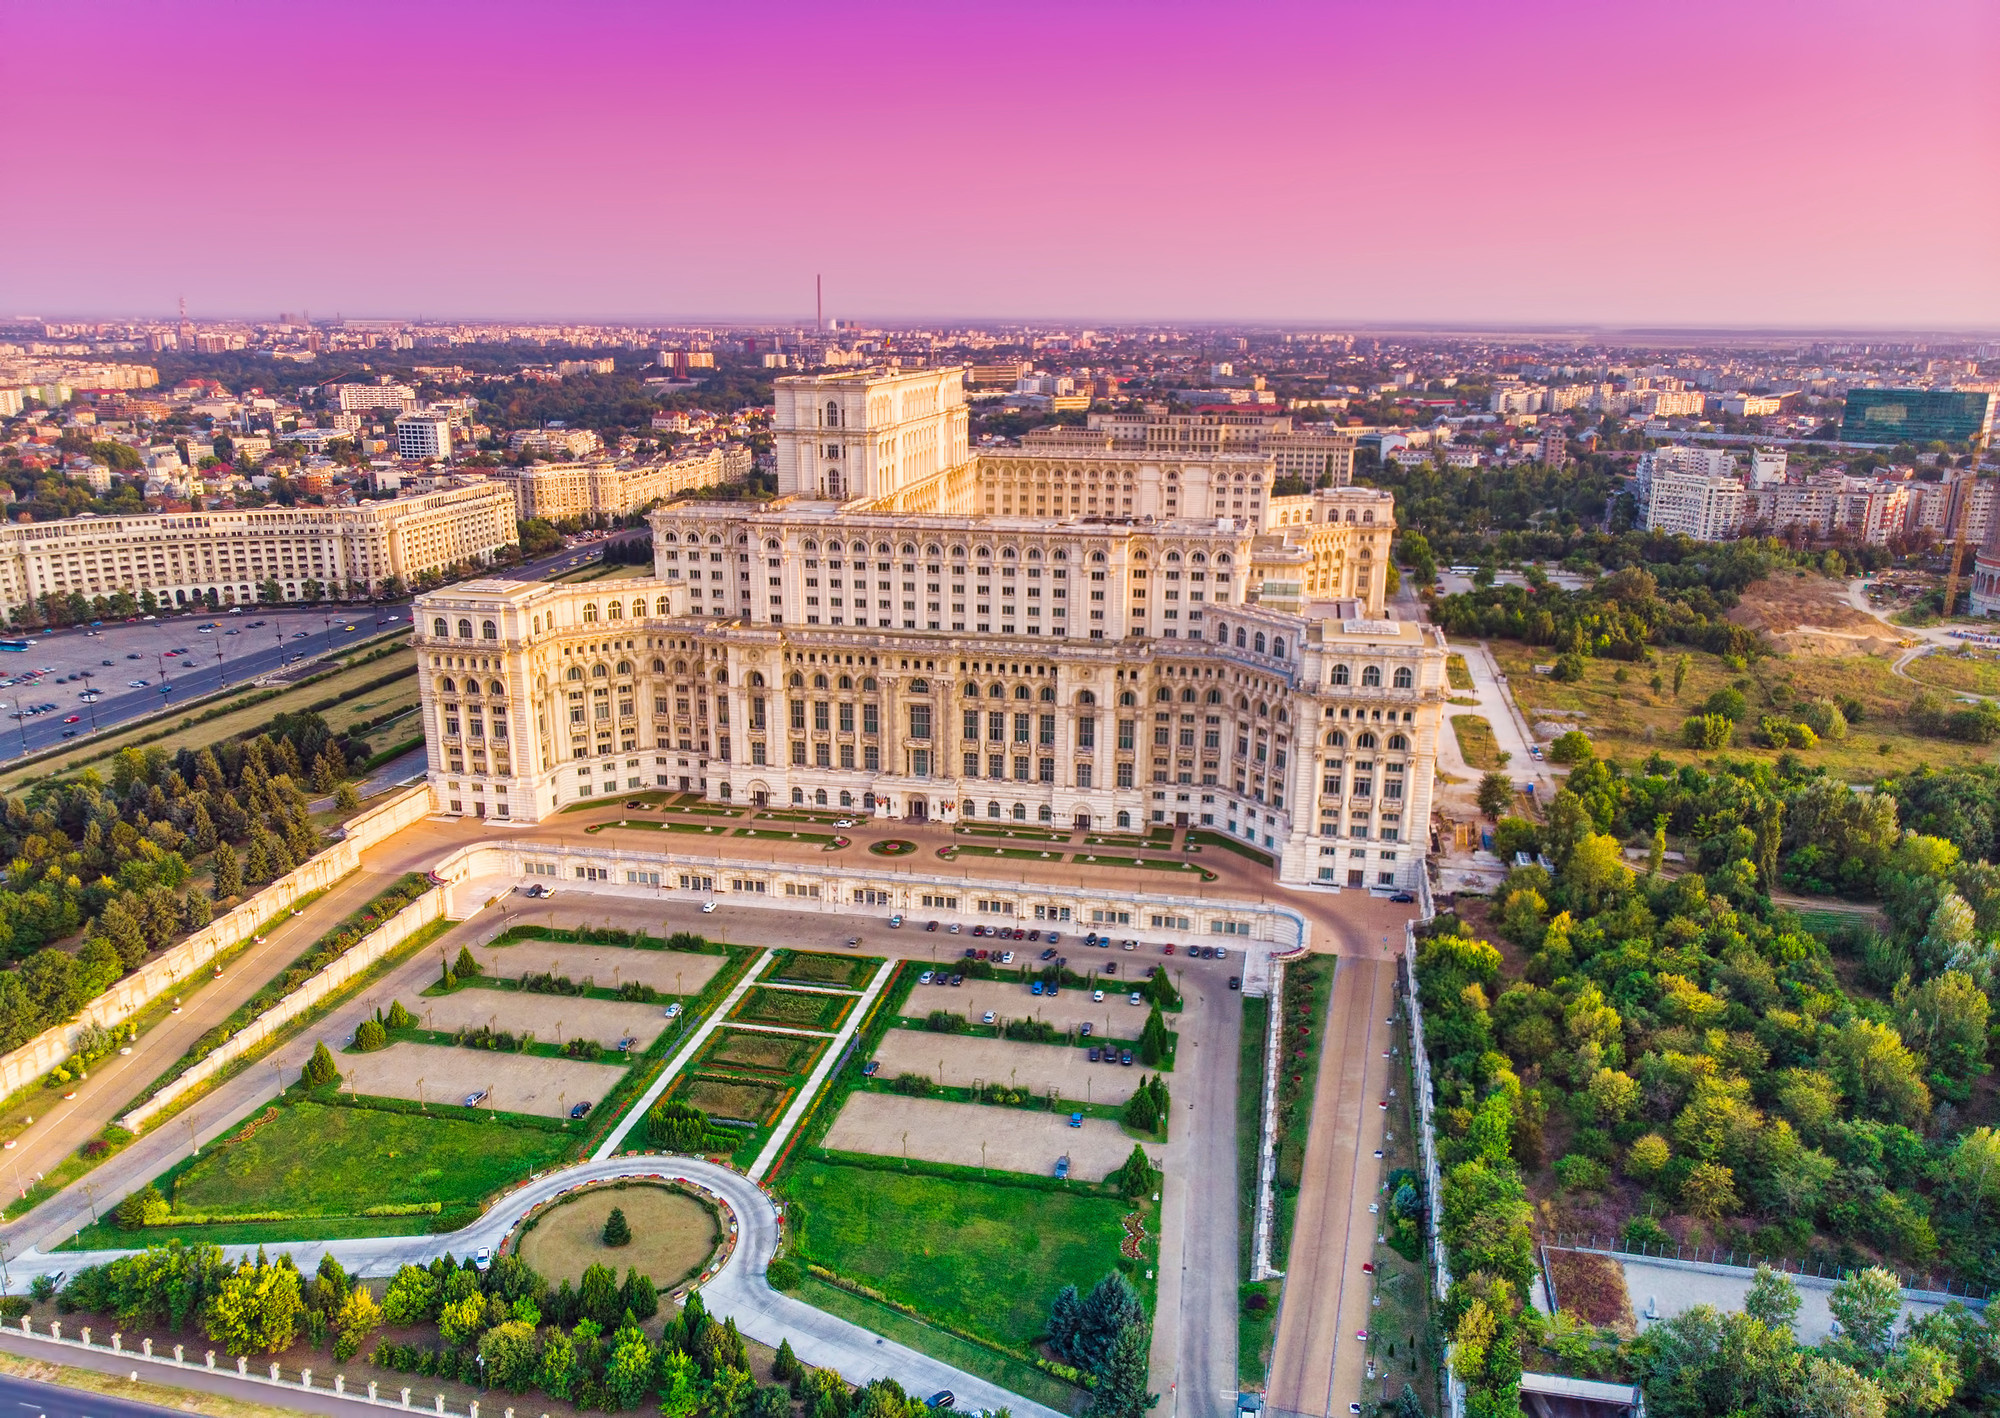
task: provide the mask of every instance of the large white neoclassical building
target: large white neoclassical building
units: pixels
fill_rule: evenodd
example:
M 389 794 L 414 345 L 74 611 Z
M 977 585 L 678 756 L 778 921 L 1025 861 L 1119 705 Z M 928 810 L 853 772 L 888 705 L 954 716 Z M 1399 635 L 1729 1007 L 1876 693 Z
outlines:
M 664 786 L 730 802 L 822 806 L 921 821 L 1209 827 L 1271 853 L 1282 881 L 1373 888 L 1414 886 L 1426 848 L 1446 652 L 1432 628 L 1384 613 L 1394 504 L 1386 493 L 1351 486 L 1275 498 L 1270 454 L 1118 446 L 1075 429 L 998 451 L 967 451 L 960 370 L 907 373 L 860 371 L 779 380 L 775 426 L 781 495 L 769 504 L 681 502 L 653 512 L 654 576 L 599 585 L 477 581 L 422 598 L 415 617 L 433 790 L 443 812 L 531 822 L 579 800 Z

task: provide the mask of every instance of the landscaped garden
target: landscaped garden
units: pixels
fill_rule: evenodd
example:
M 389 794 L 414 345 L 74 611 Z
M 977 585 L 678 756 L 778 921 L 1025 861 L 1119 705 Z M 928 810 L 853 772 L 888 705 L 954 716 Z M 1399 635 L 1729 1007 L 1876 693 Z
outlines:
M 917 850 L 916 843 L 903 839 L 886 839 L 870 844 L 868 850 L 873 854 L 885 857 L 898 857 L 912 854 Z
M 636 1269 L 662 1290 L 669 1290 L 698 1274 L 715 1253 L 724 1233 L 715 1205 L 678 1186 L 623 1182 L 568 1193 L 556 1203 L 538 1211 L 515 1236 L 508 1249 L 549 1281 L 579 1281 L 592 1264 Z M 615 1208 L 624 1220 L 624 1242 L 617 1241 L 618 1229 L 610 1226 L 610 1214 Z
M 817 985 L 859 990 L 882 964 L 882 957 L 848 956 L 786 949 L 777 952 L 764 978 L 771 981 Z
M 773 988 L 759 985 L 749 989 L 730 1016 L 730 1020 L 818 1031 L 835 1031 L 855 1000 L 853 995 L 794 989 Z

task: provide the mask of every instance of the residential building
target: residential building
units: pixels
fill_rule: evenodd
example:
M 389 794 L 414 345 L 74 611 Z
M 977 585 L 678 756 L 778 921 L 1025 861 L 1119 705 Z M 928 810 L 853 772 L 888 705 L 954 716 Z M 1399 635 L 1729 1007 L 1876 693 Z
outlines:
M 378 409 L 411 410 L 417 406 L 416 390 L 407 385 L 384 382 L 374 385 L 351 383 L 336 384 L 331 392 L 333 407 L 342 412 Z
M 1779 396 L 1747 393 L 1734 393 L 1721 396 L 1718 402 L 1721 410 L 1724 414 L 1740 418 L 1761 417 L 1775 415 L 1781 412 L 1783 401 Z
M 449 413 L 437 412 L 402 413 L 395 421 L 396 452 L 399 458 L 424 461 L 447 460 L 452 456 L 451 419 Z
M 1431 628 L 1383 615 L 1394 500 L 1376 489 L 1340 488 L 1273 502 L 1265 457 L 1218 453 L 1181 461 L 1110 447 L 965 450 L 961 370 L 781 378 L 777 385 L 781 496 L 772 504 L 681 502 L 653 511 L 654 577 L 615 585 L 472 582 L 421 598 L 415 626 L 434 798 L 444 812 L 534 821 L 578 799 L 666 786 L 726 802 L 816 806 L 921 820 L 1081 824 L 1129 831 L 1156 824 L 1207 827 L 1269 851 L 1282 882 L 1410 889 L 1420 877 L 1445 683 L 1443 643 Z
M 1751 454 L 1749 484 L 1754 488 L 1774 485 L 1785 480 L 1788 458 L 1786 450 L 1774 448 L 1754 448 Z
M 1869 443 L 1924 443 L 1936 440 L 1955 443 L 1991 437 L 1996 396 L 1991 392 L 1944 389 L 1854 388 L 1846 393 L 1841 433 L 1842 441 Z
M 343 507 L 280 507 L 136 516 L 87 516 L 57 521 L 0 526 L 0 611 L 22 605 L 44 594 L 108 595 L 120 591 L 153 594 L 163 605 L 255 603 L 259 587 L 276 580 L 286 600 L 302 598 L 306 582 L 318 582 L 332 595 L 375 592 L 391 576 L 410 586 L 419 574 L 489 557 L 516 541 L 513 501 L 504 487 L 475 483 L 422 496 Z
M 597 517 L 617 519 L 635 514 L 650 505 L 689 491 L 745 481 L 752 467 L 752 456 L 746 444 L 727 444 L 689 455 L 657 459 L 640 464 L 565 463 L 495 468 L 490 477 L 511 487 L 518 516 L 556 521 Z
M 602 449 L 602 440 L 594 430 L 551 427 L 515 431 L 509 435 L 508 444 L 511 451 L 527 451 L 573 458 L 585 457 Z

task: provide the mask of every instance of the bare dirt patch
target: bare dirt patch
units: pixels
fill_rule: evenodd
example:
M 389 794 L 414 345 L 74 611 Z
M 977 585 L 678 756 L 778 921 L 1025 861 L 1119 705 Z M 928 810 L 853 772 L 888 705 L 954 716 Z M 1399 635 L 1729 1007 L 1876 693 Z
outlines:
M 1636 1334 L 1636 1325 L 1622 1267 L 1609 1257 L 1564 1249 L 1548 1249 L 1546 1259 L 1558 1306 L 1594 1326 L 1611 1327 L 1626 1338 Z
M 914 1072 L 956 1088 L 983 1083 L 1025 1088 L 1041 1096 L 1053 1088 L 1063 1098 L 1120 1104 L 1131 1096 L 1142 1073 L 1151 1070 L 1089 1062 L 1087 1049 L 931 1033 L 902 1029 L 888 1030 L 875 1056 L 885 1076 Z
M 699 1272 L 721 1239 L 721 1225 L 713 1208 L 685 1192 L 661 1186 L 634 1186 L 591 1188 L 543 1212 L 519 1244 L 519 1256 L 553 1285 L 564 1279 L 579 1281 L 588 1265 L 603 1264 L 622 1271 L 631 1267 L 652 1278 L 657 1286 L 666 1289 Z M 634 1238 L 627 1247 L 608 1247 L 600 1240 L 605 1222 L 614 1206 L 624 1212 Z
M 1058 1156 L 1069 1155 L 1072 1176 L 1091 1181 L 1102 1181 L 1126 1161 L 1135 1142 L 1115 1122 L 1085 1118 L 1082 1128 L 1070 1128 L 1067 1115 L 859 1091 L 850 1096 L 825 1141 L 828 1149 L 1026 1173 L 1052 1176 Z M 1157 1149 L 1150 1152 L 1158 1166 Z
M 592 1039 L 610 1049 L 626 1038 L 636 1038 L 639 1051 L 649 1046 L 667 1025 L 662 1006 L 467 987 L 444 996 L 409 1000 L 405 1005 L 430 1029 L 451 1032 L 487 1026 L 518 1035 L 531 1031 L 540 1042 L 561 1043 L 580 1037 Z
M 1027 984 L 989 980 L 967 980 L 960 986 L 916 986 L 903 1009 L 909 1017 L 922 1018 L 935 1009 L 964 1014 L 973 1022 L 979 1022 L 987 1010 L 995 1013 L 997 1022 L 1026 1018 L 1039 1019 L 1058 1029 L 1078 1028 L 1087 1021 L 1096 1036 L 1136 1040 L 1147 1016 L 1146 1007 L 1129 1005 L 1128 994 L 1142 982 L 1144 963 L 1136 953 L 1114 952 L 1120 973 L 1101 982 L 1106 997 L 1103 1003 L 1093 1003 L 1089 989 L 1065 988 L 1054 998 L 1033 995 Z M 1082 959 L 1072 957 L 1070 968 L 1080 973 L 1091 963 L 1101 968 L 1106 952 L 1094 952 Z
M 358 1093 L 423 1101 L 446 1112 L 459 1110 L 465 1097 L 484 1088 L 489 1094 L 476 1111 L 488 1109 L 560 1117 L 580 1101 L 600 1102 L 625 1074 L 622 1067 L 436 1045 L 398 1043 L 378 1052 L 338 1057 L 344 1083 Z
M 1875 618 L 1855 609 L 1847 598 L 1847 583 L 1812 574 L 1801 577 L 1782 571 L 1750 585 L 1726 618 L 1737 624 L 1777 636 L 1805 627 L 1822 631 L 1887 634 L 1889 628 Z
M 724 956 L 677 951 L 525 940 L 502 946 L 473 946 L 473 954 L 488 974 L 515 980 L 525 975 L 548 973 L 580 981 L 590 977 L 597 986 L 611 990 L 635 980 L 665 993 L 692 995 L 699 993 L 727 962 Z

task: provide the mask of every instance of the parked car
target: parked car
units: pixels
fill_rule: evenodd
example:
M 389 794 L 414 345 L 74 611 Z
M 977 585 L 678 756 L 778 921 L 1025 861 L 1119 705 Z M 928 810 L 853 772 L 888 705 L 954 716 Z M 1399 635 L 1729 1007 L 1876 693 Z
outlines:
M 1057 1159 L 1055 1171 L 1055 1178 L 1060 1179 L 1066 1179 L 1069 1173 L 1070 1159 L 1066 1154 Z
M 1173 943 L 1168 943 L 1163 948 L 1163 954 L 1170 956 L 1175 953 L 1176 947 Z
M 990 1026 L 996 1023 L 996 1014 L 992 1011 L 987 1011 L 982 1015 L 982 1024 Z
M 1122 1066 L 1131 1067 L 1134 1061 L 1134 1056 L 1131 1050 L 1127 1049 L 1122 1051 L 1120 1055 L 1120 1062 Z
M 581 1119 L 587 1116 L 593 1106 L 592 1102 L 587 1100 L 574 1105 L 571 1109 L 569 1115 L 571 1119 Z
M 1095 989 L 1092 993 L 1092 999 L 1093 1003 L 1100 1003 L 1104 1002 L 1105 995 L 1103 989 Z
M 679 1002 L 668 1004 L 664 1012 L 664 1017 L 668 1019 L 677 1019 L 683 1014 L 683 1007 Z
M 490 1269 L 493 1258 L 491 1248 L 483 1246 L 477 1249 L 474 1256 L 474 1266 L 477 1271 L 484 1272 Z
M 1047 961 L 1055 958 L 1058 952 L 1053 948 L 1046 948 L 1041 953 L 1039 957 L 1042 961 Z
M 926 985 L 931 984 L 934 977 L 934 972 L 930 970 L 925 970 L 919 977 L 919 983 Z
M 1129 1004 L 1136 1006 L 1141 1005 L 1143 1001 L 1143 997 L 1141 993 L 1137 991 L 1132 991 L 1128 998 Z
M 950 923 L 946 929 L 947 933 L 953 934 L 957 934 L 961 932 L 961 926 L 957 923 Z
M 904 917 L 900 914 L 895 914 L 890 917 L 888 921 L 890 928 L 899 928 L 903 925 Z
M 703 914 L 713 913 L 718 908 L 718 903 L 714 900 L 708 900 L 703 903 L 701 910 Z
M 1004 965 L 1013 963 L 1015 956 L 1013 951 L 1009 950 L 1001 953 L 1000 958 L 1000 962 Z
M 1041 996 L 1045 994 L 1043 982 L 1039 980 L 1031 981 L 1031 994 L 1035 996 Z
M 478 1090 L 466 1096 L 463 1103 L 466 1108 L 474 1108 L 487 1097 L 487 1090 Z
M 1083 1120 L 1084 1116 L 1082 1112 L 1072 1112 L 1070 1116 L 1069 1126 L 1073 1128 L 1081 1128 L 1083 1124 Z
M 849 829 L 855 827 L 855 822 L 851 819 L 844 818 L 835 821 L 833 825 L 835 829 Z
M 1088 1038 L 1092 1033 L 1093 1029 L 1093 1023 L 1089 1021 L 1085 1021 L 1080 1026 L 1080 1036 Z
M 864 1077 L 871 1077 L 876 1075 L 879 1070 L 879 1061 L 873 1060 L 868 1060 L 863 1066 L 862 1070 Z
M 1027 935 L 1027 939 L 1031 941 L 1039 941 L 1041 937 L 1041 932 L 1037 929 L 1030 929 Z
M 1050 931 L 1047 935 L 1047 940 L 1049 944 L 1054 945 L 1058 944 L 1061 939 L 1060 933 L 1056 931 Z
M 1088 1051 L 1088 1061 L 1092 1063 L 1096 1063 L 1100 1062 L 1102 1051 L 1100 1047 L 1096 1046 L 1091 1046 Z
M 1228 988 L 1232 991 L 1236 991 L 1240 990 L 1241 984 L 1241 976 L 1231 975 L 1228 981 Z
M 934 933 L 938 931 L 940 927 L 940 922 L 933 920 L 926 924 L 925 929 L 927 933 Z
M 1105 964 L 1103 968 L 1105 974 L 1115 976 L 1117 973 L 1117 964 L 1114 960 Z
M 1413 904 L 1416 896 L 1406 891 L 1400 891 L 1392 894 L 1390 898 L 1391 902 L 1397 904 Z
M 951 1390 L 941 1390 L 929 1397 L 926 1401 L 926 1405 L 933 1409 L 945 1410 L 952 1409 L 955 1405 L 955 1396 Z

